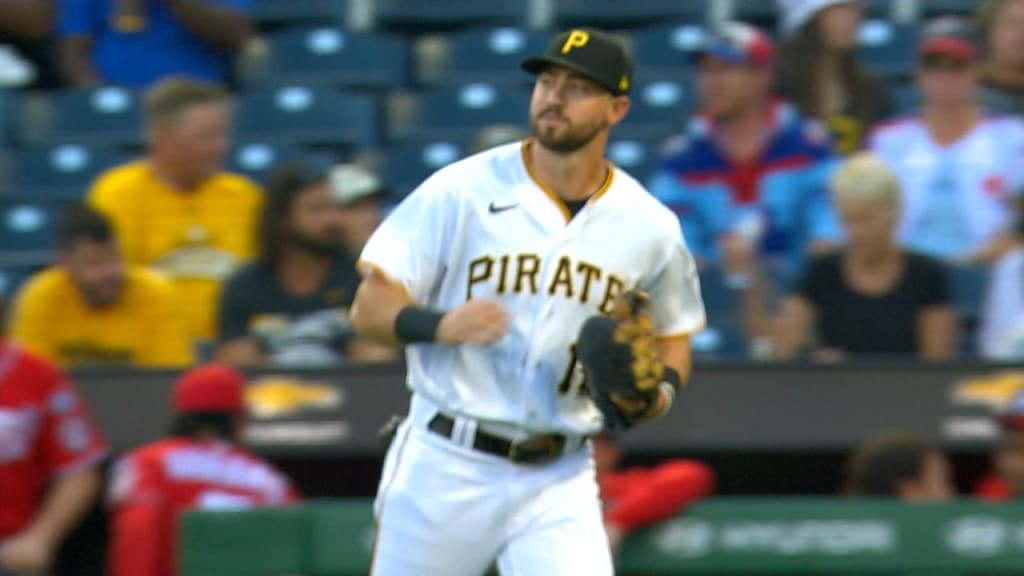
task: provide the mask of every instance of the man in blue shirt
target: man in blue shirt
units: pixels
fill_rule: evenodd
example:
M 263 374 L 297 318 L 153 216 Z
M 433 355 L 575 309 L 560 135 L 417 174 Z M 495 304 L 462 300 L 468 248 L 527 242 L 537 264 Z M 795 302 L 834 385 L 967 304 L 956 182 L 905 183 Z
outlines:
M 839 241 L 840 232 L 827 193 L 828 180 L 836 165 L 827 132 L 815 122 L 800 117 L 794 108 L 774 99 L 772 87 L 773 44 L 766 34 L 744 23 L 725 23 L 697 53 L 701 111 L 684 134 L 668 145 L 668 153 L 650 186 L 653 193 L 679 216 L 690 249 L 701 264 L 722 267 L 741 288 L 744 276 L 753 271 L 754 262 L 774 264 L 790 274 L 800 267 L 808 251 L 823 249 Z
M 249 15 L 254 0 L 59 0 L 60 67 L 66 82 L 77 87 L 110 84 L 143 88 L 169 75 L 182 75 L 210 82 L 224 82 L 227 78 L 234 52 L 242 48 L 252 32 L 253 25 Z

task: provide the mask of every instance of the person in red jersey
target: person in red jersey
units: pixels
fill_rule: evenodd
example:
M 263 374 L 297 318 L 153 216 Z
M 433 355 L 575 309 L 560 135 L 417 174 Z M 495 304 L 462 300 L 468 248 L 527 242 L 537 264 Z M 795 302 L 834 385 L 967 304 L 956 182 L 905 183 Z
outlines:
M 111 525 L 110 576 L 173 576 L 177 574 L 177 523 L 180 515 L 192 509 L 244 508 L 283 505 L 296 501 L 299 497 L 289 480 L 273 466 L 239 446 L 245 420 L 243 395 L 244 376 L 233 368 L 208 363 L 189 370 L 175 385 L 172 402 L 175 416 L 171 437 L 141 447 L 125 455 L 115 465 L 109 490 Z
M 101 487 L 99 465 L 108 453 L 107 447 L 73 385 L 49 362 L 0 338 L 0 574 L 45 574 L 53 562 L 56 551 L 66 536 L 78 523 L 94 502 Z
M 975 495 L 983 500 L 996 501 L 1005 501 L 1024 497 L 1024 391 L 1019 391 L 1013 397 L 999 418 L 1001 436 L 993 455 L 994 473 L 982 479 L 976 487 Z
M 670 459 L 651 467 L 635 467 L 619 469 L 623 456 L 622 448 L 608 435 L 602 434 L 593 437 L 594 453 L 601 498 L 604 505 L 604 523 L 612 550 L 616 551 L 623 540 L 635 530 L 655 524 L 673 517 L 689 504 L 711 495 L 715 488 L 715 476 L 710 467 L 698 461 L 685 459 Z

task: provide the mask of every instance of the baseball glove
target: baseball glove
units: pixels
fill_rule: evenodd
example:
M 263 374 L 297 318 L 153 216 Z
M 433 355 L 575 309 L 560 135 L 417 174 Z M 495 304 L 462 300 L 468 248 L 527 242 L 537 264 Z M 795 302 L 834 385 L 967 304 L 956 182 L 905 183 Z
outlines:
M 576 344 L 577 356 L 585 371 L 587 384 L 586 389 L 595 404 L 604 416 L 606 426 L 613 429 L 626 429 L 645 417 L 658 393 L 658 386 L 664 375 L 664 364 L 660 361 L 648 296 L 641 292 L 629 290 L 619 296 L 610 315 L 592 316 L 582 325 Z

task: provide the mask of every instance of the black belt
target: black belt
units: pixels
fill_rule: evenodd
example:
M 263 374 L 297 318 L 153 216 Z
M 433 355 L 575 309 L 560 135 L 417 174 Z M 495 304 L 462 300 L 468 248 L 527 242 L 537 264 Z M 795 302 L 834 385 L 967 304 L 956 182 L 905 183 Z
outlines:
M 567 441 L 566 436 L 555 434 L 538 436 L 516 441 L 497 436 L 478 429 L 472 443 L 474 449 L 519 463 L 538 464 L 556 459 L 565 452 Z M 455 425 L 455 419 L 439 412 L 429 421 L 428 430 L 450 439 Z

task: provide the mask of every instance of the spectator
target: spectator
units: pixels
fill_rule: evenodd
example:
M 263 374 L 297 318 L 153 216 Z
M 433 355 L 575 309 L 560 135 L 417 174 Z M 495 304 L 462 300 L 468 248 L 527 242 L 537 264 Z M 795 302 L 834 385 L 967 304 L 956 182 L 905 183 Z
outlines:
M 37 274 L 23 286 L 17 298 L 11 325 L 11 339 L 62 366 L 103 363 L 125 364 L 146 367 L 176 367 L 190 364 L 193 360 L 193 352 L 182 322 L 172 285 L 153 271 L 126 265 L 107 219 L 86 205 L 74 205 L 66 211 L 59 229 L 59 251 L 56 265 Z
M 689 246 L 700 263 L 723 267 L 730 275 L 744 268 L 746 263 L 760 255 L 791 269 L 800 267 L 808 250 L 820 251 L 837 242 L 839 234 L 826 191 L 826 181 L 835 164 L 825 131 L 815 122 L 803 119 L 792 107 L 772 99 L 773 48 L 770 39 L 757 29 L 740 23 L 728 23 L 698 51 L 701 113 L 665 160 L 650 185 L 653 193 L 679 216 Z M 735 275 L 740 286 L 743 276 Z
M 1004 501 L 1024 497 L 1024 391 L 1019 391 L 1013 395 L 1005 408 L 998 416 L 1001 432 L 1001 436 L 993 454 L 994 472 L 980 481 L 975 490 L 975 495 L 983 500 L 996 501 Z
M 892 240 L 900 211 L 900 188 L 896 176 L 881 160 L 869 153 L 859 153 L 845 163 L 835 175 L 832 190 L 847 242 L 843 250 L 816 258 L 800 280 L 798 292 L 785 300 L 775 330 L 776 355 L 787 359 L 804 350 L 816 334 L 816 355 L 822 359 L 836 359 L 848 356 L 877 355 L 912 355 L 931 360 L 952 358 L 956 347 L 957 319 L 950 300 L 946 271 L 938 261 L 900 249 Z
M 369 195 L 376 194 L 375 177 L 350 166 L 341 167 L 329 177 L 328 169 L 307 162 L 281 167 L 271 176 L 262 217 L 261 254 L 256 261 L 242 269 L 229 280 L 221 296 L 217 356 L 219 361 L 241 365 L 310 366 L 333 366 L 341 363 L 389 360 L 396 358 L 395 351 L 355 338 L 347 313 L 359 283 L 354 259 L 344 248 L 347 239 L 356 255 L 376 224 L 371 215 L 361 217 L 358 212 L 372 213 L 373 208 L 332 208 L 339 193 L 347 203 L 374 202 Z M 344 224 L 350 226 L 348 239 L 344 233 Z M 353 210 L 351 214 L 340 216 L 342 210 Z
M 180 79 L 168 79 L 149 90 L 145 100 L 148 144 L 147 158 L 108 170 L 98 178 L 91 191 L 89 201 L 111 219 L 128 264 L 155 267 L 174 281 L 180 301 L 187 303 L 183 314 L 190 337 L 203 343 L 214 336 L 216 306 L 221 283 L 255 252 L 255 232 L 262 199 L 261 190 L 244 177 L 226 172 L 222 168 L 228 145 L 228 96 L 218 88 Z
M 383 215 L 383 204 L 387 196 L 387 191 L 377 176 L 364 168 L 353 164 L 344 164 L 333 169 L 330 176 L 330 181 L 345 252 L 354 260 L 358 258 L 370 236 L 381 222 Z
M 1015 243 L 1012 249 L 992 265 L 982 312 L 978 343 L 981 356 L 991 360 L 1019 360 L 1024 358 L 1024 217 L 1018 215 L 1015 231 Z
M 782 46 L 779 67 L 779 90 L 782 97 L 795 104 L 803 115 L 824 122 L 832 133 L 836 151 L 847 156 L 859 149 L 869 128 L 890 114 L 888 97 L 883 83 L 857 61 L 858 34 L 862 18 L 863 2 L 859 0 L 777 0 L 783 27 L 784 42 Z
M 715 486 L 714 472 L 702 462 L 678 458 L 668 460 L 649 468 L 637 467 L 619 469 L 624 452 L 612 437 L 600 435 L 593 438 L 595 462 L 601 498 L 604 505 L 605 526 L 613 552 L 617 551 L 622 541 L 635 530 L 653 525 L 673 517 L 688 505 L 713 493 Z
M 845 492 L 849 495 L 863 497 L 892 497 L 911 502 L 928 502 L 949 500 L 955 492 L 951 478 L 951 470 L 947 457 L 940 449 L 914 434 L 908 433 L 884 433 L 863 443 L 852 453 L 847 463 Z
M 106 444 L 94 426 L 87 409 L 70 382 L 48 362 L 0 338 L 0 573 L 42 574 L 52 565 L 56 551 L 70 531 L 78 524 L 94 502 L 101 484 L 98 468 L 107 453 Z
M 245 508 L 282 505 L 297 501 L 298 495 L 288 479 L 272 466 L 239 446 L 245 423 L 243 396 L 244 376 L 235 370 L 217 365 L 203 365 L 190 370 L 175 385 L 172 402 L 175 418 L 170 437 L 138 448 L 121 458 L 114 467 L 109 490 L 111 529 L 109 561 L 111 576 L 172 576 L 178 574 L 178 521 L 183 514 L 193 509 L 212 508 Z
M 978 97 L 981 107 L 990 114 L 1024 116 L 1024 0 L 986 0 L 981 6 L 978 19 L 987 39 L 987 61 L 982 74 L 978 91 Z
M 233 55 L 244 46 L 254 29 L 250 14 L 254 0 L 120 0 L 115 2 L 103 0 L 59 0 L 59 62 L 65 81 L 72 86 L 92 86 L 100 84 L 112 84 L 133 87 L 146 87 L 168 76 L 186 76 L 212 83 L 222 83 L 229 79 Z
M 918 53 L 917 82 L 922 92 L 924 107 L 920 115 L 880 126 L 870 137 L 870 146 L 899 176 L 903 193 L 903 212 L 898 234 L 901 243 L 909 249 L 959 265 L 987 263 L 997 259 L 1013 244 L 1008 229 L 1014 221 L 1013 203 L 1024 185 L 1024 122 L 1009 118 L 985 118 L 974 97 L 978 72 L 978 52 L 970 26 L 963 20 L 950 17 L 930 22 L 924 28 Z
M 35 88 L 52 88 L 56 86 L 56 78 L 52 71 L 54 67 L 49 41 L 54 31 L 55 11 L 55 0 L 0 0 L 0 88 L 29 86 Z

